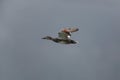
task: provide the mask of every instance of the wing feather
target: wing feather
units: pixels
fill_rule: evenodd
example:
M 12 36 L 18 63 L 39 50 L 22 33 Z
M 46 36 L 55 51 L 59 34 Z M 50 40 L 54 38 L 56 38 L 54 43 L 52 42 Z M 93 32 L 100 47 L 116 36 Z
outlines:
M 70 33 L 75 32 L 79 30 L 78 28 L 73 27 L 71 28 L 64 28 L 60 31 L 65 32 L 69 32 Z

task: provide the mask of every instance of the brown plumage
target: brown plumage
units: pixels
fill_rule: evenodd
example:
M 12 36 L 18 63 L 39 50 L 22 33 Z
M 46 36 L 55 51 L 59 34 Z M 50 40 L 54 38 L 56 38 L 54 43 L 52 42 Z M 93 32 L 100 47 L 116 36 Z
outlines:
M 64 28 L 60 31 L 70 33 L 78 31 L 80 29 L 73 27 L 75 28 Z

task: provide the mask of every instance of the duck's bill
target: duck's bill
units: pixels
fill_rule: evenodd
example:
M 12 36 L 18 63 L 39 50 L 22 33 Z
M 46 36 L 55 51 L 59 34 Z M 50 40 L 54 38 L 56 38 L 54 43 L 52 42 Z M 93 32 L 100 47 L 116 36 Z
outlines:
M 44 38 L 40 38 L 42 39 L 46 39 L 46 37 L 42 37 Z

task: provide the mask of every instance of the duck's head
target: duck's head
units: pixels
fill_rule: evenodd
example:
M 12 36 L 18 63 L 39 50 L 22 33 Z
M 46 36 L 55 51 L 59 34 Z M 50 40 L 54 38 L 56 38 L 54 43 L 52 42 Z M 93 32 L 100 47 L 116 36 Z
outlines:
M 47 37 L 43 37 L 42 39 L 52 40 L 53 38 L 49 36 L 45 36 Z

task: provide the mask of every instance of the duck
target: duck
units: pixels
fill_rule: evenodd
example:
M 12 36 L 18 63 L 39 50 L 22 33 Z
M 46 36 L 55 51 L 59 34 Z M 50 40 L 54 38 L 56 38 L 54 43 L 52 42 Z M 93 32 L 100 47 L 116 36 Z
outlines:
M 71 39 L 65 39 L 55 38 L 48 36 L 45 37 L 44 37 L 41 39 L 52 40 L 54 42 L 64 44 L 76 44 L 78 42 Z
M 46 36 L 41 39 L 43 39 L 50 40 L 57 43 L 66 44 L 75 44 L 80 42 L 70 39 L 71 35 L 71 33 L 75 32 L 79 30 L 78 28 L 73 27 L 71 28 L 64 28 L 59 31 L 61 32 L 58 32 L 58 37 L 56 38 L 54 38 L 50 36 Z

